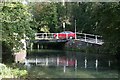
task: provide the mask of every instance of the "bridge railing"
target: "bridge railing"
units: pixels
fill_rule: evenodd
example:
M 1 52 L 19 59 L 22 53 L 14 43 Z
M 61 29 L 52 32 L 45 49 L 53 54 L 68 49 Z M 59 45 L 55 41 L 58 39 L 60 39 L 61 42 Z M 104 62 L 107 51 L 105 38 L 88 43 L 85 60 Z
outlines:
M 35 39 L 53 39 L 54 38 L 54 34 L 56 33 L 35 33 Z
M 102 38 L 102 36 L 90 34 L 82 33 L 76 33 L 76 37 L 77 35 L 76 39 L 79 40 L 86 42 L 99 44 L 103 44 L 103 42 L 101 38 Z M 59 33 L 36 33 L 35 35 L 35 39 L 39 39 L 37 40 L 43 39 L 45 39 L 48 40 L 46 39 L 50 40 L 55 39 L 59 39 L 58 36 Z M 66 35 L 66 39 L 68 39 L 68 35 Z M 56 37 L 54 37 L 54 34 L 56 34 Z
M 77 39 L 81 39 L 83 41 L 88 42 L 93 41 L 90 43 L 94 42 L 92 43 L 97 43 L 102 42 L 102 38 L 101 40 L 102 36 L 90 34 L 82 33 L 77 33 Z
M 59 33 L 40 33 L 35 33 L 35 39 L 59 39 L 58 36 Z M 68 34 L 66 34 L 66 39 L 68 39 Z M 55 37 L 54 38 L 54 34 L 57 36 Z

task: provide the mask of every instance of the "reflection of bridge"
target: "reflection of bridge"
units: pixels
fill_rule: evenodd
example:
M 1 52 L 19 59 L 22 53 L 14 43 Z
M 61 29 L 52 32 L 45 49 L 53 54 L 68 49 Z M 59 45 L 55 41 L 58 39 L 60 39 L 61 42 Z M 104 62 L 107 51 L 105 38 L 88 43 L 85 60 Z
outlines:
M 58 58 L 54 57 L 50 58 L 46 57 L 47 58 L 32 58 L 26 59 L 25 63 L 26 65 L 29 64 L 34 64 L 42 66 L 72 66 L 77 67 L 77 60 L 71 59 L 67 59 L 60 57 L 56 57 Z
M 110 64 L 116 63 L 109 59 L 105 59 L 107 58 L 100 56 L 102 57 L 97 58 L 99 57 L 93 58 L 95 57 L 85 56 L 82 55 L 78 57 L 77 56 L 73 58 L 73 57 L 72 55 L 70 59 L 70 55 L 69 57 L 62 56 L 50 57 L 51 56 L 47 57 L 49 56 L 45 57 L 30 57 L 26 59 L 24 63 L 25 63 L 26 66 L 36 65 L 37 66 L 52 66 L 56 67 L 54 66 L 59 67 L 64 67 L 64 72 L 65 70 L 65 68 L 68 67 L 72 67 L 76 69 L 79 67 L 80 68 L 93 68 L 97 69 L 100 68 L 102 69 L 104 67 L 109 67 L 109 69 L 112 65 Z M 105 65 L 102 64 L 105 63 Z
M 83 41 L 89 43 L 101 45 L 104 43 L 101 39 L 101 36 L 91 34 L 81 33 L 77 33 L 76 35 L 76 39 L 74 40 L 78 40 Z M 54 34 L 58 34 L 56 35 L 58 36 L 59 33 L 36 33 L 35 36 L 35 40 L 43 41 L 50 42 L 65 42 L 69 40 L 67 36 L 69 34 L 66 34 L 66 40 L 60 40 L 57 36 L 57 38 L 54 38 Z
M 63 71 L 65 74 L 66 70 L 66 67 L 73 67 L 76 71 L 77 67 L 77 59 L 71 59 L 60 57 L 47 57 L 45 58 L 30 58 L 25 60 L 25 65 L 27 66 L 31 66 L 31 64 L 35 64 L 37 66 L 59 66 L 63 67 Z

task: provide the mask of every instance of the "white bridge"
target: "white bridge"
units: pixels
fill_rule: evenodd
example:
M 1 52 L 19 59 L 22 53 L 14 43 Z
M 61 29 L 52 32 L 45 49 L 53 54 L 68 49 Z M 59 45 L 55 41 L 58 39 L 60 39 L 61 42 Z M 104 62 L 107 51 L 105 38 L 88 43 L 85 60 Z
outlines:
M 103 38 L 101 36 L 97 35 L 90 34 L 82 33 L 76 33 L 76 35 L 75 40 L 79 40 L 84 42 L 96 44 L 101 45 L 104 43 L 101 38 Z M 35 33 L 35 40 L 60 40 L 58 37 L 54 38 L 54 34 L 56 34 L 58 36 L 59 33 Z M 68 35 L 67 33 L 66 36 L 66 40 L 69 40 Z

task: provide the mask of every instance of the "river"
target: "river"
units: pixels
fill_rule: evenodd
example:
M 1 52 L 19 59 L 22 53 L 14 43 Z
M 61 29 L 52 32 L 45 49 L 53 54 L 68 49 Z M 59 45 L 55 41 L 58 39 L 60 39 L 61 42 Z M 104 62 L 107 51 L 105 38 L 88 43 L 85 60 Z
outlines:
M 45 78 L 118 78 L 117 61 L 114 56 L 99 54 L 85 53 L 72 51 L 56 50 L 33 50 L 33 51 L 28 53 L 26 60 L 25 66 L 28 72 L 28 76 L 30 77 Z

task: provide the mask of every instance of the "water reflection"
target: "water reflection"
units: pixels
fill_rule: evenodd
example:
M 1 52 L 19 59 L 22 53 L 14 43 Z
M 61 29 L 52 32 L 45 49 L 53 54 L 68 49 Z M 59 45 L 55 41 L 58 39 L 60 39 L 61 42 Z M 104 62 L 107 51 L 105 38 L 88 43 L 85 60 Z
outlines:
M 52 66 L 61 67 L 59 66 L 74 67 L 76 69 L 77 67 L 82 68 L 89 69 L 87 68 L 96 69 L 110 69 L 111 67 L 111 65 L 115 65 L 116 62 L 113 60 L 112 62 L 111 57 L 108 57 L 104 55 L 103 57 L 103 55 L 93 54 L 87 54 L 78 52 L 74 52 L 66 51 L 67 52 L 61 51 L 54 51 L 56 52 L 52 51 L 54 52 L 50 51 L 50 52 L 48 51 L 44 52 L 46 51 L 41 51 L 39 52 L 31 54 L 33 55 L 29 54 L 28 55 L 27 59 L 26 57 L 25 65 L 30 66 L 30 65 L 43 66 Z
M 108 77 L 108 78 L 112 77 L 116 77 L 119 75 L 116 72 L 112 71 L 116 65 L 114 64 L 116 63 L 115 58 L 109 56 L 109 57 L 105 55 L 97 54 L 89 54 L 78 52 L 68 51 L 64 51 L 46 50 L 41 50 L 36 52 L 32 52 L 27 55 L 27 57 L 25 63 L 26 66 L 28 71 L 29 71 L 29 76 L 34 77 L 52 77 L 52 78 L 56 77 L 60 78 L 59 77 L 63 78 L 67 77 L 71 78 L 70 77 L 74 78 L 78 77 L 83 78 L 95 78 L 95 77 L 99 78 Z

